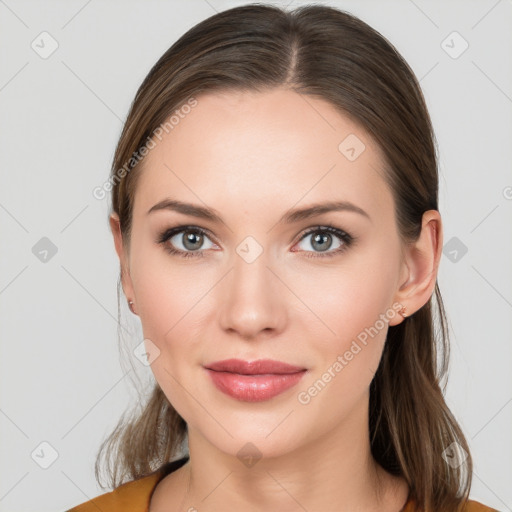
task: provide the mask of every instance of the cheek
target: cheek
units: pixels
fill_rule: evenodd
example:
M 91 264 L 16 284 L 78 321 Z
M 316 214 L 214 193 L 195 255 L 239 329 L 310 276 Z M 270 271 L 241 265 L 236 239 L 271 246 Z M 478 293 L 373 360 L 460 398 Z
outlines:
M 175 257 L 166 254 L 162 248 L 146 248 L 141 245 L 133 254 L 131 276 L 137 299 L 138 307 L 137 312 L 141 320 L 145 336 L 151 339 L 153 337 L 161 343 L 167 334 L 174 337 L 175 330 L 186 324 L 190 317 L 194 315 L 194 309 L 200 302 L 203 295 L 211 288 L 198 267 L 186 262 L 181 262 Z
M 294 290 L 299 297 L 304 297 L 314 314 L 307 311 L 300 311 L 293 321 L 302 324 L 314 344 L 306 347 L 318 357 L 310 379 L 300 388 L 305 394 L 303 403 L 311 399 L 317 401 L 314 407 L 327 407 L 331 400 L 342 400 L 335 416 L 344 415 L 367 390 L 380 361 L 390 320 L 397 314 L 392 305 L 396 276 L 394 271 L 397 254 L 389 244 L 380 250 L 358 252 L 356 256 L 340 261 L 340 265 L 314 272 L 304 273 L 308 278 L 295 279 L 298 289 Z M 313 398 L 319 394 L 322 398 Z
M 325 336 L 325 345 L 341 349 L 367 327 L 373 326 L 378 319 L 391 307 L 395 290 L 396 277 L 395 250 L 389 245 L 370 251 L 365 248 L 352 255 L 340 259 L 338 264 L 314 267 L 302 270 L 300 280 L 296 275 L 288 274 L 288 279 L 295 284 L 293 289 L 297 296 L 303 300 L 310 310 L 301 308 L 299 315 L 305 314 L 309 320 L 318 324 Z M 300 322 L 299 317 L 294 320 Z
M 144 339 L 149 339 L 159 350 L 158 355 L 151 364 L 151 370 L 167 398 L 184 418 L 189 416 L 190 412 L 189 395 L 183 391 L 182 385 L 194 396 L 198 396 L 199 392 L 195 387 L 196 379 L 186 373 L 197 363 L 200 345 L 194 341 L 202 337 L 198 335 L 201 325 L 197 320 L 207 303 L 205 295 L 215 281 L 207 277 L 194 265 L 175 261 L 163 251 L 139 249 L 133 253 L 131 275 L 137 299 L 137 312 L 141 321 Z
M 355 408 L 366 402 L 364 398 L 380 362 L 389 324 L 396 312 L 391 306 L 394 276 L 382 259 L 375 255 L 360 260 L 355 265 L 322 275 L 317 273 L 307 295 L 308 304 L 312 304 L 316 315 L 325 325 L 309 316 L 309 337 L 312 341 L 307 348 L 317 358 L 310 377 L 300 388 L 296 398 L 303 412 L 311 417 L 322 417 L 326 427 L 336 425 Z M 325 335 L 314 335 L 313 321 Z

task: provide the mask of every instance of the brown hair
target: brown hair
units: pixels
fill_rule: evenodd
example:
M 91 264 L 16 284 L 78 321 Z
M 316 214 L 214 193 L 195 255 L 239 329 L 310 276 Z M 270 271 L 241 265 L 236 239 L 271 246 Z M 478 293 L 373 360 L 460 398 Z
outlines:
M 325 100 L 365 128 L 384 154 L 385 177 L 394 196 L 398 230 L 403 243 L 415 241 L 421 232 L 422 213 L 438 207 L 437 144 L 424 98 L 414 73 L 390 42 L 375 30 L 351 14 L 328 6 L 310 5 L 287 11 L 270 5 L 250 4 L 221 12 L 194 26 L 166 51 L 149 72 L 136 94 L 115 152 L 110 180 L 112 185 L 112 210 L 118 214 L 124 243 L 128 249 L 135 189 L 145 160 L 134 157 L 173 112 L 201 93 L 215 90 L 260 91 L 281 87 Z M 472 474 L 472 461 L 469 448 L 462 431 L 444 400 L 449 352 L 447 321 L 437 281 L 435 292 L 423 307 L 398 325 L 390 327 L 380 364 L 370 387 L 370 443 L 374 459 L 390 473 L 403 476 L 409 484 L 411 496 L 423 510 L 454 511 L 468 499 Z M 114 488 L 127 480 L 145 476 L 174 457 L 186 436 L 187 426 L 155 382 L 152 393 L 142 412 L 124 424 L 124 416 L 100 448 L 95 467 L 98 480 L 101 453 L 107 448 L 109 481 Z M 456 442 L 469 454 L 464 463 L 454 468 L 444 460 L 443 452 L 452 442 Z

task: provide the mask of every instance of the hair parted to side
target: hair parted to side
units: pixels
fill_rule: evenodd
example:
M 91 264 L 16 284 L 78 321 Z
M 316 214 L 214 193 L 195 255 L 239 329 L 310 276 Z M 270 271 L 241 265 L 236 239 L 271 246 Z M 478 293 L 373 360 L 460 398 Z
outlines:
M 394 197 L 398 231 L 404 243 L 415 241 L 420 233 L 423 212 L 438 208 L 437 144 L 424 98 L 413 71 L 389 41 L 368 25 L 349 13 L 324 5 L 308 5 L 288 11 L 266 4 L 249 4 L 221 12 L 197 24 L 168 49 L 153 67 L 137 91 L 117 146 L 111 170 L 112 194 L 112 211 L 118 213 L 125 247 L 129 248 L 133 203 L 138 179 L 145 162 L 132 158 L 174 111 L 202 93 L 210 91 L 263 91 L 278 87 L 326 100 L 365 129 L 376 142 L 384 155 L 384 176 Z M 469 497 L 472 474 L 472 460 L 467 442 L 461 429 L 444 400 L 449 354 L 447 321 L 439 288 L 436 282 L 435 291 L 426 305 L 398 325 L 390 327 L 380 364 L 370 387 L 370 443 L 374 458 L 387 471 L 405 477 L 411 489 L 411 496 L 422 509 L 440 512 L 458 510 Z M 107 453 L 109 485 L 115 488 L 126 481 L 145 476 L 174 457 L 187 432 L 187 425 L 168 401 L 156 382 L 153 392 L 142 413 L 125 423 L 123 417 L 99 450 L 95 466 L 98 483 L 102 454 Z M 469 455 L 462 465 L 453 469 L 443 458 L 443 450 L 456 441 Z

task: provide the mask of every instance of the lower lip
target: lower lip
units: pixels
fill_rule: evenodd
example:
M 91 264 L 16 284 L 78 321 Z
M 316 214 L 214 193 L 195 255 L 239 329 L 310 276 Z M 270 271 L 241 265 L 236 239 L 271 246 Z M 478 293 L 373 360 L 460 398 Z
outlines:
M 273 374 L 251 375 L 245 375 L 233 373 L 215 371 L 208 369 L 207 370 L 214 384 L 219 390 L 233 398 L 243 401 L 250 402 L 256 402 L 268 400 L 282 393 L 297 384 L 305 374 L 306 370 L 289 374 Z

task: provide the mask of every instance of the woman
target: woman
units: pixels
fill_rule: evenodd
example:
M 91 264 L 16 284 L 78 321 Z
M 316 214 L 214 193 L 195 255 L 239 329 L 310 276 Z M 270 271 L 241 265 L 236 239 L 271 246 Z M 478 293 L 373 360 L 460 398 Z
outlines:
M 156 63 L 138 90 L 116 150 L 107 190 L 112 189 L 111 228 L 120 262 L 122 287 L 132 312 L 140 317 L 144 335 L 143 354 L 157 381 L 144 411 L 125 425 L 121 422 L 102 447 L 113 460 L 110 483 L 115 490 L 72 509 L 112 511 L 322 510 L 327 511 L 491 511 L 469 497 L 473 461 L 463 432 L 444 401 L 440 383 L 447 370 L 448 342 L 444 310 L 436 278 L 442 250 L 442 223 L 438 208 L 438 182 L 435 138 L 422 92 L 410 67 L 384 37 L 354 16 L 327 6 L 306 6 L 290 12 L 256 3 L 218 13 L 189 30 Z M 184 442 L 186 455 L 178 456 Z

